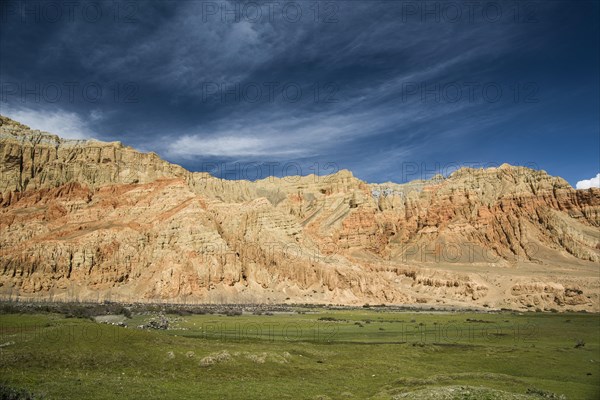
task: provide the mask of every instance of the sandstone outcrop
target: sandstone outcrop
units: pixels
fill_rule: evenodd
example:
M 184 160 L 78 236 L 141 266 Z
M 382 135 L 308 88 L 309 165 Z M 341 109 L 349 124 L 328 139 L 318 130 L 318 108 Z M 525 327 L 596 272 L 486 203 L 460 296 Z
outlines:
M 222 180 L 205 173 L 194 173 L 160 159 L 156 154 L 139 152 L 118 142 L 74 141 L 31 129 L 1 116 L 0 145 L 0 296 L 44 299 L 203 302 L 283 302 L 357 304 L 370 303 L 478 306 L 494 308 L 599 311 L 600 267 L 600 189 L 574 190 L 565 180 L 540 171 L 506 165 L 487 169 L 461 169 L 448 176 L 402 184 L 367 184 L 345 170 L 329 176 L 269 178 L 253 182 Z

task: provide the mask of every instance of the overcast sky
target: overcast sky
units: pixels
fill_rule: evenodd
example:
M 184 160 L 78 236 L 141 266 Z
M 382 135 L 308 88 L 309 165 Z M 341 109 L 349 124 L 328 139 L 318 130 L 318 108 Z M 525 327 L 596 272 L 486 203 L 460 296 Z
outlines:
M 206 170 L 227 178 L 255 178 L 258 164 L 262 174 L 328 173 L 343 168 L 352 170 L 355 176 L 372 182 L 405 181 L 428 176 L 436 172 L 447 173 L 460 166 L 494 166 L 505 162 L 538 168 L 566 178 L 574 187 L 578 181 L 593 181 L 600 169 L 599 6 L 597 2 L 520 2 L 312 1 L 242 2 L 212 1 L 30 1 L 3 1 L 0 28 L 0 112 L 29 125 L 64 137 L 118 140 L 144 151 L 152 151 L 191 170 Z

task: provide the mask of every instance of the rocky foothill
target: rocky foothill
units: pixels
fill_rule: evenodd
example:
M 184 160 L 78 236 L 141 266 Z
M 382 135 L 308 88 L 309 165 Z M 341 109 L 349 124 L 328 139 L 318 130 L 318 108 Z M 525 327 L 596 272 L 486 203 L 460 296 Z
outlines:
M 344 169 L 334 175 L 273 178 L 254 181 L 218 179 L 206 173 L 194 173 L 160 159 L 155 153 L 141 153 L 116 141 L 66 140 L 52 134 L 34 130 L 1 116 L 0 141 L 0 297 L 46 300 L 174 302 L 181 303 L 234 303 L 417 304 L 427 306 L 471 306 L 528 310 L 578 310 L 599 311 L 600 274 L 600 189 L 574 190 L 565 180 L 537 170 L 507 165 L 485 169 L 461 168 L 448 176 L 403 184 L 367 184 Z

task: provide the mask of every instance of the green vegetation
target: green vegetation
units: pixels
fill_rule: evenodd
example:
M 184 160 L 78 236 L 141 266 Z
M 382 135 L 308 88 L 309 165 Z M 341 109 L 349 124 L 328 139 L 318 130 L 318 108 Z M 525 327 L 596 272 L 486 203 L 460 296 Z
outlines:
M 105 317 L 92 320 L 88 311 L 10 307 L 0 307 L 0 399 L 107 399 L 411 399 L 598 399 L 600 394 L 600 318 L 595 314 L 435 312 L 405 312 L 374 306 L 354 309 L 300 308 L 294 310 L 265 312 L 210 311 L 165 309 L 170 313 L 161 313 L 161 307 L 150 308 L 110 305 L 115 313 L 112 317 L 100 307 L 92 311 Z

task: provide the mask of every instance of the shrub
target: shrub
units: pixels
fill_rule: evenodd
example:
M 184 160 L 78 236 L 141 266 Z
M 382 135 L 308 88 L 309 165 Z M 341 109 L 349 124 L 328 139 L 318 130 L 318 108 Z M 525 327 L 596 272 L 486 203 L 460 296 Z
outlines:
M 125 307 L 123 307 L 122 311 L 123 311 L 122 313 L 126 318 L 130 319 L 132 318 L 132 314 L 131 310 Z
M 19 389 L 10 387 L 0 382 L 0 400 L 34 400 L 43 399 L 43 396 L 35 395 L 28 391 L 24 389 Z
M 21 308 L 9 303 L 4 303 L 0 305 L 0 314 L 15 314 L 20 313 L 22 312 Z
M 527 394 L 531 394 L 547 399 L 564 399 L 566 398 L 562 395 L 558 395 L 552 392 L 536 388 L 528 388 L 526 392 Z

